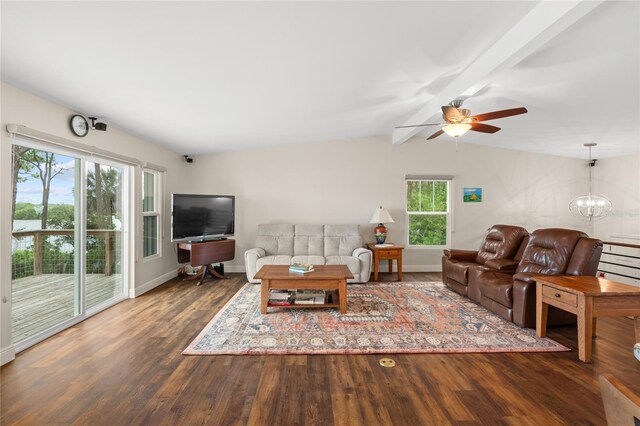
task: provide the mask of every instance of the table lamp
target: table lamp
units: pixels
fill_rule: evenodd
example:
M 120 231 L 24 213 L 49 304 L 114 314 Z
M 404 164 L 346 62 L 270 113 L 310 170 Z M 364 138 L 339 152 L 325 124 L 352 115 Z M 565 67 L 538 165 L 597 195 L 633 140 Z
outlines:
M 377 223 L 378 225 L 374 230 L 377 244 L 381 244 L 385 243 L 387 230 L 383 223 L 394 223 L 394 221 L 387 210 L 380 206 L 379 208 L 375 209 L 372 217 L 369 223 Z

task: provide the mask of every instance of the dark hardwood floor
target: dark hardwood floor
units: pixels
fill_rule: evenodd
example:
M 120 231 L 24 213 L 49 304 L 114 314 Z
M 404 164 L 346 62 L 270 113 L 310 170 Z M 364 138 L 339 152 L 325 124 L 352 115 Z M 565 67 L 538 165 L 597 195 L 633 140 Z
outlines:
M 640 394 L 640 363 L 632 356 L 633 322 L 626 318 L 599 319 L 592 364 L 578 362 L 576 328 L 551 329 L 548 336 L 573 349 L 569 352 L 552 353 L 395 355 L 396 368 L 385 368 L 377 364 L 382 355 L 248 356 L 184 356 L 180 353 L 246 280 L 244 274 L 231 274 L 232 279 L 206 282 L 202 287 L 175 279 L 138 298 L 125 301 L 17 355 L 16 360 L 1 368 L 1 424 L 49 424 L 108 425 L 163 424 L 341 425 L 516 424 L 606 424 L 599 390 L 598 374 L 611 373 Z M 439 280 L 438 274 L 405 273 L 404 280 Z

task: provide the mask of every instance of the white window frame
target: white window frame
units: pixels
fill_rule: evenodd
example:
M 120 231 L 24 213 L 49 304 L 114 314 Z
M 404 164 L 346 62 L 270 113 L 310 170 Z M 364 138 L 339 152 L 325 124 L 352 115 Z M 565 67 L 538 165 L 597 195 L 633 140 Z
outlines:
M 162 177 L 163 173 L 160 171 L 148 168 L 142 168 L 141 181 L 142 190 L 141 205 L 140 207 L 142 219 L 141 228 L 141 238 L 140 251 L 143 262 L 162 257 L 162 246 L 161 242 L 163 236 L 162 232 L 163 228 L 162 223 Z M 157 242 L 156 253 L 146 256 L 144 254 L 144 217 L 156 217 L 156 228 Z M 154 176 L 154 186 L 153 191 L 154 203 L 152 211 L 144 212 L 144 186 L 145 172 Z
M 406 232 L 407 237 L 406 244 L 408 248 L 415 249 L 446 249 L 451 247 L 451 240 L 453 229 L 453 209 L 452 205 L 453 179 L 449 176 L 434 176 L 414 177 L 406 176 L 405 193 L 405 206 L 407 233 Z M 407 194 L 408 184 L 413 181 L 414 182 L 447 182 L 447 212 L 409 212 L 407 209 Z M 446 243 L 443 245 L 418 245 L 410 244 L 410 216 L 415 215 L 444 215 L 446 216 Z

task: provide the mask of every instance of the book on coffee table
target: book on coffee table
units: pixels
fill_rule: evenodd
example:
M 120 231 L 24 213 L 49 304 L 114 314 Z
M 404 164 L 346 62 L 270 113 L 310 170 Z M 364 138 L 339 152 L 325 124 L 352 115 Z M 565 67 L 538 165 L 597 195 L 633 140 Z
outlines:
M 289 266 L 289 271 L 292 272 L 297 272 L 304 273 L 309 272 L 313 270 L 313 265 L 311 264 L 306 264 L 294 263 Z

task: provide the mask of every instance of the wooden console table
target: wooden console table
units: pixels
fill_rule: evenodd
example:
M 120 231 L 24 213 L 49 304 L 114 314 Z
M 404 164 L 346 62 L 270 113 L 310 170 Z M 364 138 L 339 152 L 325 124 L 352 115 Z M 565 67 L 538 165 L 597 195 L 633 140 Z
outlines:
M 389 273 L 393 273 L 393 261 L 395 258 L 397 265 L 397 269 L 398 281 L 402 281 L 402 256 L 404 247 L 399 245 L 390 245 L 382 247 L 378 247 L 376 244 L 368 243 L 367 248 L 373 252 L 374 281 L 378 281 L 379 265 L 380 260 L 388 260 Z
M 550 305 L 577 315 L 579 359 L 584 362 L 590 362 L 591 358 L 592 338 L 595 332 L 597 317 L 628 316 L 634 317 L 635 339 L 640 342 L 640 287 L 633 286 L 591 276 L 537 276 L 533 277 L 537 284 L 536 315 L 536 332 L 539 337 L 544 337 L 546 333 L 547 312 Z
M 200 242 L 184 242 L 178 243 L 177 252 L 179 263 L 189 263 L 195 267 L 200 266 L 200 272 L 192 277 L 185 278 L 185 280 L 192 280 L 199 279 L 197 285 L 200 285 L 205 279 L 207 272 L 216 277 L 221 278 L 226 278 L 213 268 L 212 264 L 215 263 L 233 260 L 235 256 L 235 240 L 231 239 L 215 240 Z

